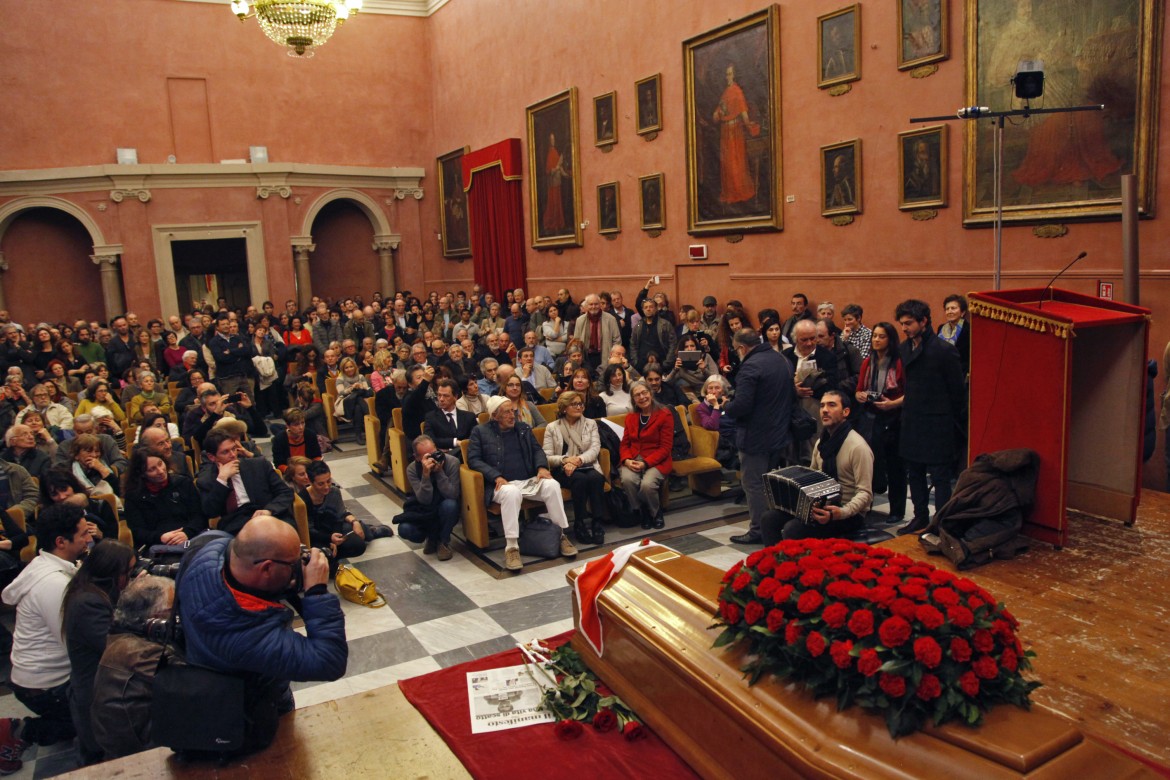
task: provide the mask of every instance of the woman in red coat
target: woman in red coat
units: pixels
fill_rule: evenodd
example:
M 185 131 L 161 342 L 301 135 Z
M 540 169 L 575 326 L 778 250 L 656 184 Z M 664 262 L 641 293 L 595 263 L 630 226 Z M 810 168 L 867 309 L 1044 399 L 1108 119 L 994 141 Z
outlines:
M 635 409 L 625 417 L 625 429 L 620 448 L 622 486 L 632 508 L 640 509 L 643 529 L 661 529 L 665 525 L 660 503 L 660 486 L 672 471 L 673 418 L 669 409 L 654 399 L 651 389 L 646 382 L 639 380 L 630 385 L 630 394 Z

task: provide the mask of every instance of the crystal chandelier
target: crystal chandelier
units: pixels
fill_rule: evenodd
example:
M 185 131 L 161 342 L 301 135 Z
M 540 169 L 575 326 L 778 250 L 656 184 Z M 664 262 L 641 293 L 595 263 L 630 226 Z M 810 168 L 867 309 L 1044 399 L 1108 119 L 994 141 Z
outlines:
M 362 6 L 362 0 L 232 0 L 231 9 L 242 21 L 254 14 L 267 37 L 278 44 L 288 47 L 288 55 L 298 57 L 313 57 L 315 47 L 319 47 L 329 40 L 336 28 L 352 15 L 356 15 Z

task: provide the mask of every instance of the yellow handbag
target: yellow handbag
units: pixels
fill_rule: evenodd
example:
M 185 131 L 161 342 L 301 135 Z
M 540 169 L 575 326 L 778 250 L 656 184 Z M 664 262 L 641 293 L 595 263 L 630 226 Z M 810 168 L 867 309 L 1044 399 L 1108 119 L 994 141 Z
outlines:
M 346 600 L 374 608 L 386 606 L 385 600 L 377 592 L 376 584 L 353 565 L 347 564 L 340 564 L 335 574 L 335 586 L 339 595 Z

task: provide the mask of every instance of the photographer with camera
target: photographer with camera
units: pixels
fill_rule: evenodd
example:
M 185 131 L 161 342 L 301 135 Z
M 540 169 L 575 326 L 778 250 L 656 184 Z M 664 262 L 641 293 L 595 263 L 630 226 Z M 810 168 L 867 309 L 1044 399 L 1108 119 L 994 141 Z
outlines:
M 423 434 L 413 440 L 414 459 L 407 467 L 407 477 L 414 494 L 404 504 L 403 511 L 395 520 L 399 526 L 399 535 L 408 541 L 424 543 L 424 555 L 437 554 L 440 561 L 449 560 L 453 554 L 450 547 L 450 535 L 460 516 L 461 483 L 459 474 L 460 466 L 458 459 L 444 455 L 430 436 Z
M 184 561 L 177 580 L 178 609 L 187 662 L 226 673 L 242 674 L 246 682 L 250 727 L 264 733 L 251 733 L 249 747 L 259 748 L 269 743 L 275 732 L 273 716 L 288 713 L 295 707 L 289 681 L 334 681 L 345 673 L 348 657 L 344 616 L 337 596 L 328 592 L 329 566 L 322 550 L 302 548 L 295 527 L 269 514 L 257 512 L 234 537 L 219 531 L 205 533 Z M 294 612 L 280 600 L 299 594 L 305 635 L 292 628 Z
M 226 416 L 235 418 L 244 423 L 248 433 L 254 436 L 268 436 L 268 431 L 262 419 L 257 419 L 253 402 L 246 393 L 221 394 L 214 384 L 204 383 L 198 387 L 197 395 L 199 403 L 188 410 L 181 427 L 182 436 L 200 443 L 217 423 Z

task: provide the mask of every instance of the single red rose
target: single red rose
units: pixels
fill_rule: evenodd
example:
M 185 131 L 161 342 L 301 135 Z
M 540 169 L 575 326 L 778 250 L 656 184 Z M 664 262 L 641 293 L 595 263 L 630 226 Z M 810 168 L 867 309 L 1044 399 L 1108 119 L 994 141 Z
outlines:
M 562 720 L 557 722 L 554 728 L 557 737 L 564 740 L 571 740 L 576 739 L 582 735 L 583 731 L 583 727 L 581 723 L 575 720 Z
M 868 595 L 870 600 L 884 607 L 890 607 L 897 596 L 897 591 L 892 587 L 879 585 L 869 589 Z
M 927 604 L 922 604 L 916 607 L 915 617 L 923 626 L 929 630 L 933 630 L 941 626 L 946 621 L 943 613 L 936 608 Z
M 893 558 L 895 554 L 893 551 L 886 548 L 873 548 L 871 547 L 868 553 L 870 558 L 889 559 Z
M 640 740 L 646 737 L 646 731 L 640 722 L 631 720 L 624 725 L 622 729 L 622 734 L 627 741 L 635 741 Z
M 827 596 L 837 599 L 844 599 L 850 597 L 854 583 L 837 580 L 829 583 L 825 586 L 825 592 Z
M 825 638 L 821 633 L 814 631 L 809 634 L 806 639 L 806 648 L 813 657 L 819 657 L 825 652 L 827 645 Z
M 825 607 L 822 613 L 822 618 L 830 628 L 839 628 L 843 626 L 848 618 L 849 612 L 848 607 L 842 603 L 835 602 Z
M 777 604 L 782 604 L 788 602 L 794 591 L 794 586 L 787 584 L 783 584 L 778 587 L 772 597 L 772 601 Z
M 802 558 L 797 561 L 798 568 L 802 571 L 823 570 L 826 565 L 825 560 L 821 557 L 811 554 Z
M 965 639 L 957 637 L 951 640 L 950 647 L 950 655 L 952 659 L 958 662 L 966 662 L 971 658 L 972 652 L 970 645 Z
M 946 606 L 954 605 L 959 603 L 959 594 L 953 589 L 949 587 L 939 587 L 934 590 L 931 595 L 934 601 L 939 604 Z
M 936 640 L 932 637 L 927 636 L 917 638 L 914 642 L 914 648 L 915 658 L 922 663 L 928 668 L 933 669 L 937 667 L 941 661 L 942 657 L 942 649 Z
M 911 621 L 915 619 L 916 615 L 917 606 L 914 602 L 904 598 L 897 598 L 889 606 L 890 611 L 896 616 L 900 617 L 907 621 Z
M 927 595 L 927 591 L 925 587 L 920 584 L 914 583 L 904 583 L 898 587 L 899 593 L 904 597 L 918 601 L 922 601 L 926 599 Z
M 745 621 L 749 626 L 755 624 L 764 617 L 765 613 L 764 607 L 758 601 L 752 600 L 747 603 L 744 610 L 744 617 Z
M 805 551 L 806 547 L 803 540 L 783 540 L 779 545 L 781 550 L 786 556 L 793 557 L 799 555 Z
M 810 588 L 818 588 L 822 585 L 826 573 L 824 569 L 814 569 L 806 571 L 800 578 L 799 581 L 802 586 Z
M 802 594 L 798 600 L 797 604 L 797 608 L 801 613 L 808 614 L 815 612 L 822 606 L 824 599 L 820 592 L 810 590 Z
M 773 609 L 769 611 L 766 619 L 766 623 L 768 630 L 774 633 L 778 632 L 784 625 L 786 618 L 785 614 L 780 609 Z
M 993 623 L 991 629 L 993 633 L 1002 643 L 1006 644 L 1011 642 L 1014 633 L 1010 624 L 1005 619 L 996 619 Z
M 851 552 L 844 555 L 843 559 L 850 563 L 860 563 L 866 559 L 866 555 L 856 552 Z
M 983 653 L 990 653 L 994 648 L 994 638 L 991 632 L 984 629 L 979 629 L 974 632 L 973 641 L 974 648 Z
M 776 590 L 780 585 L 779 581 L 771 577 L 766 577 L 760 581 L 757 587 L 756 592 L 757 597 L 761 599 L 771 599 Z
M 803 632 L 799 624 L 796 620 L 792 620 L 788 624 L 785 631 L 785 640 L 788 645 L 795 645 L 800 641 L 803 636 Z
M 979 695 L 980 687 L 979 680 L 973 671 L 967 671 L 958 678 L 959 685 L 961 690 L 968 696 L 973 698 Z
M 1010 672 L 1015 672 L 1018 668 L 1018 657 L 1015 651 L 1011 648 L 1005 648 L 1002 654 L 999 662 L 1002 667 Z
M 924 701 L 929 701 L 934 699 L 941 695 L 942 689 L 939 678 L 933 674 L 927 673 L 923 675 L 916 692 L 916 696 Z
M 905 643 L 911 635 L 911 625 L 902 617 L 894 616 L 883 621 L 878 630 L 879 638 L 886 647 L 896 647 Z
M 906 691 L 906 681 L 904 677 L 897 675 L 886 673 L 882 673 L 879 679 L 879 686 L 883 692 L 894 698 L 898 698 L 904 695 Z
M 750 584 L 752 579 L 751 575 L 747 572 L 743 572 L 735 578 L 732 584 L 732 590 L 735 592 L 740 592 Z
M 776 567 L 774 575 L 779 581 L 788 581 L 794 579 L 801 571 L 793 561 L 784 561 Z
M 967 578 L 957 578 L 953 585 L 960 593 L 969 594 L 976 592 L 979 586 L 971 580 Z
M 745 565 L 750 568 L 756 568 L 758 564 L 763 557 L 763 553 L 762 550 L 757 550 L 748 555 L 745 562 Z
M 862 651 L 859 657 L 858 664 L 858 669 L 865 677 L 872 677 L 879 669 L 883 665 L 875 649 L 870 648 Z
M 906 572 L 908 576 L 923 577 L 928 577 L 931 571 L 933 571 L 933 567 L 927 564 L 917 562 L 907 567 Z
M 723 575 L 722 582 L 725 584 L 731 582 L 739 572 L 743 565 L 744 562 L 740 561 L 735 564 Z
M 616 715 L 612 710 L 603 708 L 598 710 L 593 719 L 592 723 L 595 729 L 603 733 L 611 731 L 617 726 L 618 720 Z
M 1012 629 L 1017 629 L 1019 625 L 1018 620 L 1006 609 L 1000 610 L 1000 616 L 1008 622 Z
M 856 582 L 868 582 L 876 579 L 877 577 L 876 573 L 871 569 L 867 568 L 859 568 L 850 574 L 850 578 Z
M 976 595 L 970 595 L 967 600 L 968 605 L 972 610 L 976 610 L 984 606 L 988 603 Z
M 902 578 L 894 574 L 890 573 L 889 569 L 885 569 L 883 574 L 878 577 L 877 581 L 877 585 L 891 588 L 895 588 L 902 583 Z
M 853 645 L 852 640 L 841 640 L 832 642 L 830 649 L 830 655 L 835 665 L 840 669 L 845 670 L 851 668 L 852 664 L 852 657 L 851 652 Z
M 826 569 L 827 573 L 831 576 L 836 578 L 845 577 L 855 568 L 847 563 L 840 562 L 830 564 Z
M 874 629 L 874 618 L 873 613 L 868 610 L 856 610 L 850 617 L 847 624 L 850 631 L 857 637 L 862 638 L 871 635 Z
M 955 575 L 948 571 L 940 569 L 935 569 L 929 574 L 929 579 L 932 584 L 939 585 L 946 585 L 952 583 L 957 579 Z
M 974 615 L 969 608 L 960 605 L 947 607 L 947 620 L 956 627 L 964 629 L 973 625 L 974 619 Z
M 995 679 L 999 673 L 999 668 L 994 658 L 989 655 L 982 655 L 972 663 L 972 669 L 979 678 L 989 680 Z
M 726 623 L 733 625 L 739 622 L 741 614 L 739 606 L 730 602 L 724 602 L 721 606 L 721 613 Z
M 758 572 L 763 575 L 768 575 L 773 571 L 776 565 L 775 558 L 770 553 L 762 557 L 756 567 Z

